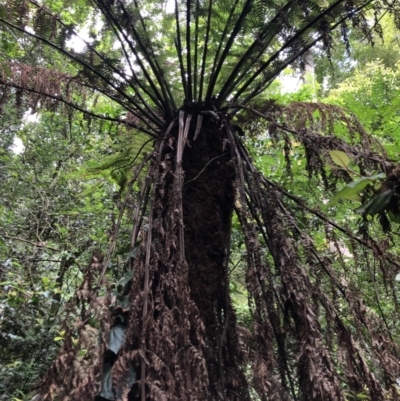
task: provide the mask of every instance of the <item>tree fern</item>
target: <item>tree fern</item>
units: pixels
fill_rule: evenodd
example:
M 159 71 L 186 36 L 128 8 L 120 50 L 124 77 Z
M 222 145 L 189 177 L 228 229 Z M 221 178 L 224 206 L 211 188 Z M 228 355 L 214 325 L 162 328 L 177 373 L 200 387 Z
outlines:
M 118 223 L 95 286 L 90 268 L 76 296 L 76 307 L 71 313 L 80 317 L 67 336 L 60 353 L 43 382 L 41 400 L 115 399 L 136 400 L 345 400 L 349 393 L 375 400 L 398 399 L 399 350 L 378 303 L 370 303 L 380 314 L 371 313 L 360 299 L 357 288 L 342 276 L 335 258 L 344 259 L 335 236 L 339 233 L 352 247 L 353 263 L 379 263 L 383 278 L 400 268 L 396 258 L 364 228 L 356 235 L 258 171 L 239 133 L 250 132 L 255 118 L 277 147 L 281 144 L 289 168 L 293 138 L 302 146 L 308 178 L 321 182 L 328 191 L 340 180 L 351 181 L 351 172 L 365 176 L 376 170 L 390 177 L 382 188 L 390 187 L 393 201 L 398 203 L 397 167 L 353 118 L 334 106 L 299 103 L 282 108 L 273 101 L 251 107 L 279 74 L 317 43 L 330 55 L 333 30 L 342 28 L 343 40 L 348 44 L 346 22 L 362 32 L 371 43 L 380 26 L 368 27 L 367 14 L 392 12 L 399 18 L 397 6 L 372 0 L 298 1 L 225 0 L 189 1 L 150 1 L 95 0 L 84 4 L 105 24 L 81 53 L 69 49 L 67 39 L 78 35 L 79 29 L 51 10 L 52 3 L 5 1 L 1 8 L 0 27 L 43 46 L 73 64 L 75 75 L 65 74 L 57 83 L 37 88 L 37 80 L 3 72 L 1 82 L 4 92 L 9 86 L 41 100 L 47 97 L 94 117 L 126 125 L 154 140 L 152 154 L 137 158 L 143 149 L 127 149 L 96 167 L 112 169 L 114 178 L 131 189 L 141 173 L 145 176 L 134 215 L 129 266 L 133 272 L 115 303 L 98 296 L 118 236 Z M 229 294 L 232 216 L 238 220 L 246 249 L 245 284 L 252 316 L 251 327 L 240 327 Z M 120 117 L 92 112 L 89 101 L 78 104 L 70 97 L 65 82 L 78 89 L 105 96 L 123 110 Z M 100 350 L 86 360 L 79 356 L 79 346 L 86 347 L 89 318 L 95 316 L 99 323 Z M 321 254 L 308 231 L 311 221 L 318 221 L 324 241 L 338 245 L 336 255 Z M 325 169 L 333 151 L 344 152 L 348 161 L 330 175 Z M 361 194 L 384 214 L 390 202 L 382 203 L 371 187 Z M 347 139 L 332 136 L 333 121 L 346 125 Z M 109 34 L 118 45 L 101 48 Z M 139 159 L 129 181 L 127 169 Z M 120 207 L 120 223 L 129 195 Z M 364 204 L 364 222 L 372 204 Z M 115 341 L 116 332 L 124 335 L 124 341 Z M 233 117 L 239 121 L 240 129 L 233 128 Z M 354 171 L 347 168 L 351 158 Z

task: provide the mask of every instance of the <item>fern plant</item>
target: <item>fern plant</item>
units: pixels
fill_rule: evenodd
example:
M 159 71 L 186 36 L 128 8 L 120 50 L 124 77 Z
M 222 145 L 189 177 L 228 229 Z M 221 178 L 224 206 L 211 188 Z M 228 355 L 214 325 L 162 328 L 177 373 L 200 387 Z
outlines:
M 353 263 L 380 263 L 382 276 L 392 275 L 400 264 L 365 231 L 359 237 L 258 172 L 240 135 L 262 129 L 283 149 L 289 169 L 292 140 L 304 147 L 308 176 L 317 178 L 330 190 L 338 180 L 351 180 L 346 168 L 339 168 L 330 176 L 325 168 L 332 150 L 346 153 L 362 176 L 373 170 L 383 171 L 397 183 L 396 167 L 376 141 L 365 133 L 354 117 L 333 106 L 299 103 L 283 107 L 272 101 L 264 101 L 263 94 L 281 72 L 319 42 L 329 57 L 333 31 L 339 28 L 347 44 L 349 29 L 361 30 L 372 43 L 381 15 L 391 11 L 399 18 L 398 4 L 371 0 L 233 0 L 174 0 L 95 0 L 61 4 L 52 1 L 10 0 L 1 2 L 0 25 L 5 35 L 12 35 L 19 41 L 28 40 L 40 49 L 49 48 L 61 63 L 72 63 L 62 72 L 54 71 L 42 55 L 37 57 L 38 66 L 25 65 L 22 56 L 5 59 L 0 81 L 4 97 L 16 94 L 35 109 L 63 104 L 95 118 L 123 124 L 149 137 L 154 149 L 136 164 L 127 192 L 141 173 L 145 174 L 134 220 L 130 266 L 133 273 L 124 282 L 123 298 L 106 313 L 113 300 L 100 301 L 96 289 L 102 285 L 118 232 L 118 225 L 95 287 L 90 269 L 84 285 L 77 292 L 77 304 L 84 305 L 80 321 L 68 331 L 60 353 L 43 382 L 39 399 L 44 400 L 282 400 L 346 400 L 349 394 L 374 400 L 398 399 L 399 351 L 384 314 L 373 314 L 360 300 L 358 292 L 336 267 L 335 258 L 342 258 L 337 236 L 339 232 L 352 245 Z M 229 294 L 232 219 L 235 214 L 246 245 L 245 283 L 252 317 L 250 327 L 239 326 Z M 315 218 L 325 229 L 325 240 L 337 247 L 338 256 L 322 255 L 301 221 Z M 92 93 L 101 94 L 120 106 L 120 115 L 100 113 L 89 107 Z M 95 350 L 88 322 L 94 314 L 101 320 L 100 346 Z M 70 39 L 78 37 L 82 25 L 90 32 L 83 51 L 74 51 Z M 335 124 L 346 127 L 347 139 L 332 135 Z M 398 201 L 398 188 L 392 183 L 394 204 Z M 83 348 L 91 350 L 90 355 L 78 352 Z M 313 123 L 318 113 L 318 133 Z

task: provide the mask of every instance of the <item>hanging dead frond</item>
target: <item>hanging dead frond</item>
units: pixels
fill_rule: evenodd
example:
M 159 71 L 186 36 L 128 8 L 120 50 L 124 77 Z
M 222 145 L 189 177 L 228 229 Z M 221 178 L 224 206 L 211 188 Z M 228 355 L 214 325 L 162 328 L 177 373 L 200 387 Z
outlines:
M 399 348 L 393 340 L 388 326 L 382 326 L 382 321 L 363 303 L 358 290 L 336 271 L 332 264 L 334 259 L 320 256 L 311 237 L 299 228 L 297 213 L 291 210 L 290 200 L 285 199 L 287 193 L 281 191 L 278 186 L 272 185 L 261 176 L 252 165 L 243 147 L 236 143 L 240 179 L 238 185 L 241 207 L 237 209 L 245 235 L 245 241 L 248 252 L 250 277 L 258 277 L 258 288 L 266 302 L 263 316 L 268 317 L 260 324 L 268 330 L 275 343 L 274 348 L 284 355 L 285 363 L 281 383 L 285 383 L 288 389 L 293 381 L 292 375 L 296 376 L 299 393 L 291 393 L 292 399 L 339 400 L 344 399 L 345 388 L 352 394 L 364 393 L 374 400 L 399 399 L 396 382 L 400 367 L 398 362 Z M 379 263 L 387 265 L 393 279 L 394 269 L 391 260 L 373 254 L 367 257 L 378 258 Z M 260 237 L 252 227 L 256 226 L 262 234 L 262 240 L 268 248 L 268 256 L 255 251 L 260 248 Z M 377 360 L 383 362 L 380 379 L 376 377 L 377 370 L 371 371 L 370 364 Z M 254 285 L 249 288 L 256 300 L 260 298 L 260 293 L 254 293 Z M 354 323 L 354 332 L 348 327 L 349 317 Z M 362 243 L 360 247 L 373 248 L 372 243 Z M 387 362 L 392 368 L 391 372 L 384 368 Z M 289 355 L 292 351 L 296 357 L 290 361 Z M 285 326 L 285 335 L 277 327 Z M 278 313 L 272 309 L 275 304 L 278 309 Z M 281 315 L 280 322 L 276 315 Z
M 2 92 L 2 96 L 0 100 L 0 104 L 4 104 L 8 100 L 15 99 L 16 105 L 21 110 L 29 108 L 34 112 L 44 109 L 55 111 L 62 105 L 72 109 L 78 110 L 88 117 L 109 121 L 125 125 L 129 128 L 133 128 L 146 133 L 154 137 L 154 133 L 141 126 L 141 121 L 136 118 L 132 118 L 132 114 L 128 112 L 128 118 L 124 119 L 120 119 L 105 115 L 101 115 L 91 111 L 88 107 L 89 98 L 92 91 L 79 76 L 72 77 L 68 74 L 59 72 L 45 68 L 32 66 L 18 63 L 2 63 L 0 71 L 0 88 Z M 78 104 L 75 100 L 78 95 L 82 99 Z
M 29 95 L 25 100 L 24 108 L 31 108 L 34 113 L 40 108 L 55 110 L 62 99 L 67 103 L 71 103 L 73 94 L 82 96 L 82 104 L 84 104 L 86 95 L 86 91 L 82 84 L 76 77 L 72 77 L 67 74 L 41 67 L 36 67 L 29 65 L 18 63 L 3 63 L 1 70 L 0 81 L 1 89 L 4 94 L 14 90 L 21 92 L 16 98 L 16 102 L 20 104 L 22 100 L 22 93 L 28 93 Z
M 63 342 L 56 359 L 43 380 L 42 394 L 40 399 L 44 401 L 52 400 L 58 397 L 67 401 L 77 400 L 81 397 L 89 397 L 100 392 L 101 384 L 103 357 L 107 348 L 107 339 L 110 333 L 109 321 L 111 317 L 109 309 L 112 300 L 110 296 L 97 297 L 94 285 L 95 279 L 102 267 L 103 257 L 100 251 L 93 251 L 91 260 L 84 273 L 84 279 L 74 296 L 66 305 L 67 317 L 61 327 L 59 341 Z M 89 316 L 87 314 L 87 309 L 90 304 L 91 308 Z
M 238 115 L 237 117 L 247 130 L 255 135 L 259 133 L 266 133 L 276 147 L 282 147 L 289 172 L 291 165 L 291 153 L 293 146 L 293 142 L 300 143 L 303 149 L 306 161 L 306 170 L 310 176 L 320 176 L 326 189 L 330 189 L 332 181 L 328 179 L 328 168 L 332 163 L 330 151 L 343 151 L 359 169 L 358 174 L 362 176 L 368 176 L 374 171 L 381 171 L 386 174 L 394 168 L 394 161 L 388 160 L 386 153 L 379 141 L 367 133 L 355 116 L 347 113 L 338 106 L 320 103 L 293 103 L 288 106 L 281 106 L 273 102 L 268 104 L 262 112 L 258 109 L 244 106 L 231 106 L 232 110 L 246 110 L 246 115 Z M 344 169 L 331 169 L 330 173 L 333 177 L 351 181 L 351 175 Z M 261 117 L 258 121 L 259 126 L 255 128 L 253 116 Z M 335 133 L 340 129 L 345 132 L 341 137 Z

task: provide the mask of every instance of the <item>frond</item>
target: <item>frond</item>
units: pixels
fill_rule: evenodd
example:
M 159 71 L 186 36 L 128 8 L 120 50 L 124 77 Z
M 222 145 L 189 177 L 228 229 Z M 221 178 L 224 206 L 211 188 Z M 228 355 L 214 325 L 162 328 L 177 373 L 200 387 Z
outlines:
M 145 133 L 154 137 L 154 133 L 139 123 L 142 121 L 128 121 L 110 116 L 96 114 L 87 107 L 87 100 L 93 89 L 87 87 L 86 81 L 70 75 L 45 68 L 17 63 L 11 63 L 7 64 L 3 63 L 0 78 L 0 82 L 3 92 L 3 101 L 14 96 L 19 108 L 31 108 L 33 112 L 43 108 L 46 109 L 55 110 L 61 103 L 65 105 L 81 112 L 88 116 L 129 126 Z M 28 94 L 25 97 L 26 103 L 22 105 L 23 94 Z M 81 97 L 81 103 L 76 102 L 75 97 Z
M 319 175 L 326 176 L 326 165 L 330 164 L 328 150 L 340 150 L 349 155 L 358 166 L 360 175 L 365 175 L 369 171 L 379 170 L 385 172 L 393 167 L 393 161 L 388 160 L 385 150 L 378 140 L 367 133 L 354 115 L 347 113 L 338 106 L 319 103 L 294 102 L 286 106 L 281 106 L 273 102 L 267 102 L 264 107 L 255 107 L 237 106 L 236 110 L 246 110 L 246 115 L 238 115 L 238 119 L 249 132 L 266 132 L 278 148 L 281 141 L 286 160 L 290 169 L 290 155 L 292 141 L 298 141 L 304 148 L 307 161 L 306 169 L 311 177 Z M 258 127 L 253 116 L 257 116 L 268 123 Z M 335 128 L 342 127 L 344 133 L 341 138 L 335 134 Z M 234 105 L 231 110 L 235 110 Z
M 232 4 L 223 0 L 212 0 L 204 2 L 176 0 L 173 12 L 167 11 L 165 1 L 158 2 L 141 9 L 137 1 L 126 4 L 120 0 L 113 2 L 96 0 L 93 12 L 98 18 L 101 12 L 104 23 L 103 31 L 95 35 L 97 40 L 86 44 L 87 54 L 76 54 L 68 49 L 67 39 L 78 36 L 76 27 L 65 23 L 47 7 L 31 1 L 22 3 L 28 8 L 22 14 L 32 13 L 32 22 L 27 18 L 17 19 L 15 13 L 15 2 L 10 1 L 5 9 L 7 15 L 0 20 L 4 25 L 29 35 L 69 57 L 96 86 L 98 90 L 107 95 L 111 95 L 105 88 L 112 89 L 114 101 L 134 106 L 138 118 L 144 118 L 160 129 L 174 114 L 178 107 L 188 101 L 212 103 L 216 108 L 225 107 L 229 99 L 239 104 L 245 105 L 267 88 L 280 72 L 318 42 L 328 53 L 332 45 L 331 31 L 341 27 L 343 38 L 347 44 L 346 21 L 351 21 L 354 27 L 362 31 L 370 42 L 374 41 L 373 30 L 379 35 L 379 16 L 389 12 L 396 14 L 398 10 L 394 7 L 386 7 L 372 0 L 347 1 L 343 0 L 329 1 L 325 6 L 313 1 L 306 2 L 289 1 L 285 3 L 270 1 L 237 1 Z M 106 32 L 117 40 L 120 45 L 114 54 L 121 62 L 117 64 L 97 48 L 96 44 Z M 374 9 L 376 22 L 372 28 L 367 25 L 364 9 Z M 180 82 L 175 78 L 178 65 L 180 73 Z M 174 33 L 169 32 L 173 20 L 175 25 Z M 128 66 L 129 72 L 120 67 L 124 64 Z M 29 25 L 35 33 L 25 30 Z

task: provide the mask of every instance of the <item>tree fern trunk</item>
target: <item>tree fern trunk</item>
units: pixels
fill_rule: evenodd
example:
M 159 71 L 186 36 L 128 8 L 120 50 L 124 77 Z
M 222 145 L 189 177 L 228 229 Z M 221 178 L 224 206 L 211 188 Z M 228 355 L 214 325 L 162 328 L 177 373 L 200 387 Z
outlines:
M 195 141 L 189 136 L 190 145 L 186 147 L 183 160 L 183 168 L 185 176 L 183 191 L 183 211 L 185 230 L 185 254 L 189 269 L 188 277 L 191 297 L 196 305 L 205 328 L 205 355 L 211 388 L 216 391 L 224 384 L 233 390 L 234 375 L 238 374 L 236 365 L 238 361 L 237 342 L 235 335 L 235 318 L 230 303 L 228 291 L 228 260 L 231 230 L 231 221 L 234 203 L 234 169 L 224 128 L 218 122 L 206 121 L 201 133 Z
M 199 131 L 196 116 L 185 115 L 181 112 L 179 121 L 172 125 L 159 142 L 152 170 L 153 196 L 150 209 L 149 228 L 135 263 L 135 277 L 131 292 L 131 315 L 125 348 L 116 364 L 116 370 L 130 359 L 138 372 L 138 380 L 130 394 L 129 400 L 244 400 L 248 399 L 246 382 L 242 368 L 242 357 L 236 332 L 236 322 L 228 292 L 228 258 L 235 193 L 234 184 L 235 176 L 231 154 L 224 126 L 218 121 L 205 117 Z

